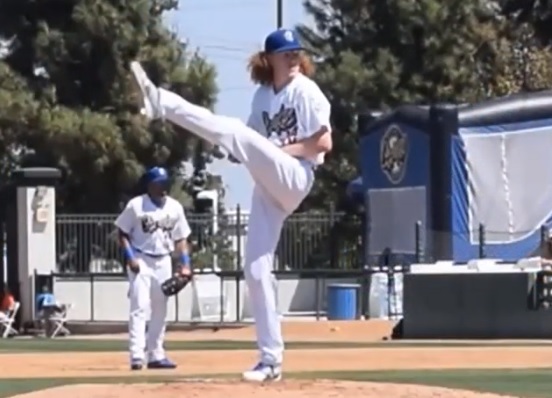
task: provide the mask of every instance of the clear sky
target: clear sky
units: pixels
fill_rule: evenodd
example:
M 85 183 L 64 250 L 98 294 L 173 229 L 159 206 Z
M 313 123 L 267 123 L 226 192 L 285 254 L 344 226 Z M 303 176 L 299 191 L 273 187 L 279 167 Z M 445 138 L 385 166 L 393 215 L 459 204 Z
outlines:
M 276 0 L 181 0 L 178 10 L 168 14 L 167 23 L 179 33 L 182 38 L 188 41 L 192 49 L 199 48 L 201 54 L 216 66 L 218 77 L 217 82 L 220 91 L 215 111 L 221 114 L 238 117 L 244 120 L 247 118 L 254 87 L 249 81 L 246 69 L 246 63 L 249 55 L 261 48 L 265 36 L 276 28 Z M 243 209 L 249 209 L 253 183 L 247 171 L 241 166 L 225 161 L 216 161 L 209 167 L 213 173 L 222 175 L 226 188 L 226 206 L 233 209 L 238 203 Z M 301 0 L 283 0 L 283 26 L 292 28 L 299 23 L 304 23 L 308 18 L 303 8 Z

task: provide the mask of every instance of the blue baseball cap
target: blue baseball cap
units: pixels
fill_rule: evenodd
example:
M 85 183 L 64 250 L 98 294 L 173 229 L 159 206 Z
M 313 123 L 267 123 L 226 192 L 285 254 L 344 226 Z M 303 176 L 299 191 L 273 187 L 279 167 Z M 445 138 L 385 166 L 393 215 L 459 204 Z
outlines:
M 277 53 L 289 51 L 293 51 L 302 50 L 303 48 L 298 39 L 296 33 L 291 30 L 287 29 L 279 29 L 274 31 L 267 36 L 265 40 L 264 47 L 264 51 L 267 53 Z
M 147 171 L 145 175 L 145 179 L 146 183 L 164 183 L 168 182 L 169 179 L 168 174 L 166 169 L 162 167 L 153 167 Z

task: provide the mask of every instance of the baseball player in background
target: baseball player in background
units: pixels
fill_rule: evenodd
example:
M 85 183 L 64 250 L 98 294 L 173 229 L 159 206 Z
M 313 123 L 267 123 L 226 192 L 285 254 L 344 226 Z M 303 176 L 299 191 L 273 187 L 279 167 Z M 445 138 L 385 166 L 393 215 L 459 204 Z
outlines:
M 251 111 L 247 124 L 238 119 L 214 114 L 209 110 L 193 104 L 174 93 L 155 86 L 149 79 L 140 64 L 136 62 L 131 63 L 131 70 L 143 95 L 144 105 L 143 113 L 150 118 L 164 118 L 186 129 L 213 144 L 219 145 L 227 150 L 233 159 L 247 167 L 255 183 L 250 213 L 246 246 L 244 271 L 256 326 L 257 342 L 260 353 L 259 361 L 252 369 L 243 373 L 244 380 L 258 382 L 281 379 L 284 346 L 282 336 L 280 319 L 276 305 L 276 286 L 272 273 L 274 255 L 284 221 L 300 204 L 308 194 L 313 184 L 315 169 L 324 162 L 324 154 L 332 149 L 329 102 L 315 82 L 310 79 L 314 68 L 293 31 L 285 29 L 280 29 L 269 34 L 265 39 L 264 50 L 256 54 L 250 59 L 249 68 L 253 82 L 259 85 L 252 102 Z
M 147 193 L 131 199 L 114 223 L 120 232 L 120 244 L 124 253 L 130 285 L 129 290 L 130 307 L 129 322 L 129 345 L 131 366 L 131 370 L 141 370 L 147 360 L 147 367 L 151 369 L 176 369 L 176 365 L 167 358 L 163 347 L 168 299 L 161 290 L 161 284 L 173 276 L 172 261 L 172 254 L 175 250 L 180 262 L 178 272 L 190 275 L 190 259 L 187 246 L 187 239 L 191 232 L 181 204 L 167 195 L 169 179 L 165 168 L 155 167 L 148 170 L 143 177 L 147 187 Z M 146 317 L 149 312 L 150 318 L 146 339 Z

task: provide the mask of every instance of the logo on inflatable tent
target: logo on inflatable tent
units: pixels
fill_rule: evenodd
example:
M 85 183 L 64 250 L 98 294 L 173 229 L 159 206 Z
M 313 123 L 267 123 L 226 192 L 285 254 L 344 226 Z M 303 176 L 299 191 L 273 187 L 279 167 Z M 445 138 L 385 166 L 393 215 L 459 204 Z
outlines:
M 380 144 L 380 162 L 381 168 L 391 183 L 398 184 L 403 180 L 405 173 L 408 154 L 408 144 L 407 135 L 402 131 L 398 125 L 390 125 L 383 135 Z

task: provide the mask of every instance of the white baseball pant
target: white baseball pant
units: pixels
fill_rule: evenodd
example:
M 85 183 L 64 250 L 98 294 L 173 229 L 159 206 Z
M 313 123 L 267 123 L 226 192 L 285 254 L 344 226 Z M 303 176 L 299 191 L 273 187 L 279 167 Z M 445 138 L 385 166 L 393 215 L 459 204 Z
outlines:
M 131 360 L 143 360 L 147 351 L 148 355 L 147 362 L 162 360 L 166 357 L 163 346 L 166 323 L 167 306 L 168 298 L 162 293 L 161 285 L 164 281 L 170 278 L 172 274 L 172 263 L 170 255 L 161 257 L 151 257 L 137 252 L 137 258 L 140 268 L 139 273 L 128 272 L 130 284 L 129 289 L 130 308 L 129 321 L 129 348 Z M 150 319 L 146 336 L 146 321 L 149 313 Z
M 260 353 L 260 362 L 269 365 L 280 365 L 283 360 L 284 343 L 282 338 L 280 317 L 276 304 L 276 286 L 272 272 L 275 252 L 284 221 L 299 205 L 310 191 L 314 180 L 313 164 L 289 156 L 267 139 L 238 119 L 214 114 L 208 109 L 192 104 L 176 94 L 160 88 L 160 104 L 162 112 L 167 120 L 190 131 L 208 142 L 222 146 L 247 168 L 255 183 L 249 220 L 246 246 L 244 271 L 256 327 L 257 343 Z

